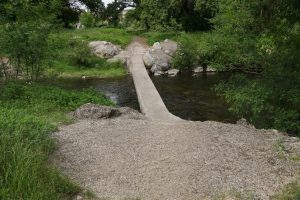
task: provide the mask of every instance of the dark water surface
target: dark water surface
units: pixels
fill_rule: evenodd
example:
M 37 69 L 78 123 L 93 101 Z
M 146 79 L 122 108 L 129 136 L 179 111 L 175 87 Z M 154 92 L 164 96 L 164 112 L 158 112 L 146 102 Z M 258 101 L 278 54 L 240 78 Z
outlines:
M 89 79 L 85 80 L 81 79 L 59 79 L 54 81 L 47 80 L 45 83 L 57 86 L 67 89 L 76 89 L 80 90 L 86 88 L 92 88 L 102 93 L 108 97 L 119 106 L 124 107 L 130 107 L 134 109 L 139 110 L 139 105 L 133 81 L 131 75 L 120 77 L 115 78 L 97 79 Z
M 231 74 L 221 73 L 219 74 L 211 74 L 195 76 L 191 76 L 190 74 L 182 75 L 175 77 L 152 77 L 153 82 L 157 88 L 170 112 L 177 116 L 187 120 L 204 121 L 209 120 L 235 123 L 238 119 L 228 112 L 228 106 L 222 98 L 218 97 L 212 89 L 214 85 L 220 81 L 228 79 Z M 65 79 L 54 81 L 49 81 L 50 84 L 69 89 L 80 89 L 92 87 L 109 97 L 119 106 L 127 106 L 139 110 L 139 106 L 132 78 L 128 75 L 120 78 L 103 79 L 91 79 L 87 80 L 77 79 Z
M 233 114 L 228 111 L 229 106 L 224 100 L 224 99 L 216 95 L 216 94 L 213 90 L 214 85 L 221 81 L 225 81 L 229 79 L 230 75 L 229 73 L 213 73 L 209 74 L 200 74 L 196 76 L 193 76 L 190 74 L 181 75 L 177 77 L 151 77 L 156 87 L 164 101 L 169 111 L 175 115 L 184 119 L 196 121 L 205 121 L 209 120 L 223 122 L 234 123 L 238 120 Z

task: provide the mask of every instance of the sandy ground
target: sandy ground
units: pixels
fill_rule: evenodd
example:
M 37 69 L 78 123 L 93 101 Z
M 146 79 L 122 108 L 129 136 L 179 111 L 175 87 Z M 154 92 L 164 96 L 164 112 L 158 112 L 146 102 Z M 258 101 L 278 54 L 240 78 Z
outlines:
M 117 118 L 98 120 L 81 120 L 72 125 L 61 127 L 59 131 L 52 136 L 57 139 L 58 145 L 54 162 L 60 169 L 72 179 L 95 192 L 100 197 L 108 197 L 112 199 L 137 198 L 153 200 L 159 199 L 168 200 L 183 200 L 206 199 L 230 190 L 252 194 L 258 199 L 267 199 L 285 185 L 295 179 L 300 165 L 293 162 L 287 157 L 300 149 L 300 141 L 295 138 L 285 137 L 273 131 L 258 130 L 240 125 L 226 124 L 215 122 L 195 122 L 165 123 L 143 119 L 122 116 Z M 284 157 L 276 145 L 282 140 L 285 146 Z

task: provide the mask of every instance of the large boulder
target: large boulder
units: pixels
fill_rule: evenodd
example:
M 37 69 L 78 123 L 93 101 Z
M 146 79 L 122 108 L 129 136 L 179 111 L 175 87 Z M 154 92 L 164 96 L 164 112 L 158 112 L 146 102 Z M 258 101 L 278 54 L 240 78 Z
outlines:
M 170 40 L 166 40 L 163 42 L 157 42 L 144 54 L 143 59 L 145 65 L 153 74 L 158 75 L 166 74 L 166 70 L 167 71 L 171 68 L 171 64 L 172 58 L 176 51 L 178 47 L 176 42 Z
M 107 60 L 109 62 L 120 62 L 125 65 L 126 65 L 128 61 L 130 58 L 130 52 L 126 51 L 121 51 L 118 55 L 114 56 L 114 57 Z
M 154 64 L 154 59 L 152 55 L 151 56 L 150 51 L 148 51 L 144 54 L 143 59 L 144 63 L 146 67 L 147 68 L 151 68 Z
M 177 43 L 171 40 L 166 39 L 165 41 L 161 43 L 161 46 L 165 53 L 171 56 L 173 56 L 176 52 L 178 48 L 178 47 Z
M 99 57 L 110 59 L 108 58 L 112 58 L 117 55 L 122 51 L 121 47 L 113 44 L 109 42 L 103 41 L 94 41 L 89 43 L 89 47 L 90 47 L 93 54 Z
M 118 117 L 122 118 L 139 120 L 144 119 L 145 119 L 145 116 L 139 112 L 133 109 L 127 107 L 115 108 L 116 107 L 103 106 L 95 104 L 88 103 L 88 104 L 83 105 L 77 109 L 73 112 L 73 116 L 77 119 L 91 119 L 93 120 L 106 119 Z

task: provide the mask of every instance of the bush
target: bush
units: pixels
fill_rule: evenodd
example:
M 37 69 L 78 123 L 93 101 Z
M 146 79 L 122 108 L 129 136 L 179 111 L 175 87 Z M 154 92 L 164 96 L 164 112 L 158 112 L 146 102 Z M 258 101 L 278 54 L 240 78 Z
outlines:
M 80 21 L 82 24 L 83 25 L 87 28 L 90 28 L 95 27 L 96 20 L 95 19 L 93 15 L 91 15 L 93 14 L 89 12 L 85 12 L 83 13 L 82 13 L 80 17 Z
M 71 45 L 72 50 L 69 55 L 69 61 L 71 64 L 80 68 L 115 68 L 119 67 L 122 68 L 121 64 L 119 63 L 110 63 L 105 60 L 107 59 L 96 57 L 95 55 L 91 54 L 91 50 L 88 46 L 88 45 L 85 41 L 71 40 L 69 43 L 70 47 Z
M 72 49 L 72 51 L 69 57 L 70 60 L 74 65 L 82 67 L 93 67 L 92 65 L 93 63 L 91 62 L 93 57 L 87 43 L 83 41 L 73 40 L 70 42 L 70 46 Z
M 176 53 L 172 60 L 172 63 L 175 68 L 182 69 L 188 69 L 198 64 L 199 58 L 197 54 L 198 54 L 197 46 L 188 36 L 184 35 L 180 38 L 179 47 L 179 48 Z

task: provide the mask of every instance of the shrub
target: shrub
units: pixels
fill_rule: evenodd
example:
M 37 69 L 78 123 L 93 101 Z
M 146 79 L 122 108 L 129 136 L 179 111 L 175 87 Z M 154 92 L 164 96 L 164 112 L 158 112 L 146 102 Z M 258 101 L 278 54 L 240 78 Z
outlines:
M 95 26 L 96 21 L 93 15 L 91 15 L 93 14 L 89 12 L 86 12 L 82 13 L 80 17 L 80 21 L 82 24 L 83 25 L 87 28 L 91 28 Z
M 199 58 L 197 55 L 198 53 L 197 49 L 197 45 L 191 41 L 191 40 L 188 36 L 184 35 L 180 38 L 179 47 L 179 48 L 176 53 L 172 60 L 172 63 L 175 68 L 184 69 L 188 69 L 198 64 Z
M 91 51 L 86 42 L 82 41 L 74 40 L 70 42 L 70 45 L 72 49 L 72 51 L 69 57 L 70 60 L 74 65 L 82 67 L 93 67 L 92 65 L 93 63 L 91 62 L 93 58 Z

